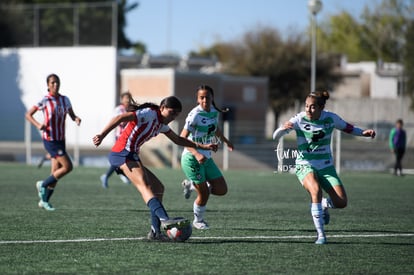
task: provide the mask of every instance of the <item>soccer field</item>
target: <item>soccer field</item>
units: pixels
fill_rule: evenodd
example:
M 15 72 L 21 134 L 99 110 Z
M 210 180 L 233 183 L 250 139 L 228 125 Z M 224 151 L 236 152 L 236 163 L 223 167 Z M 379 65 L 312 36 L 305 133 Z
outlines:
M 349 197 L 349 206 L 345 209 L 331 211 L 331 222 L 326 228 L 328 245 L 314 245 L 314 239 L 316 234 L 310 214 L 309 199 L 294 175 L 249 171 L 230 171 L 225 173 L 230 192 L 224 197 L 210 197 L 206 217 L 211 229 L 207 231 L 194 230 L 191 238 L 185 243 L 171 243 L 149 242 L 144 238 L 149 230 L 149 211 L 134 187 L 123 183 L 115 175 L 110 178 L 108 190 L 101 188 L 99 177 L 106 169 L 79 167 L 60 181 L 51 202 L 57 211 L 47 212 L 37 207 L 38 199 L 34 183 L 48 175 L 50 167 L 37 168 L 18 164 L 0 163 L 0 170 L 0 274 L 43 274 L 47 273 L 96 274 L 414 274 L 414 176 L 399 177 L 375 172 L 355 173 L 342 172 L 341 176 Z M 191 219 L 194 195 L 188 200 L 184 199 L 180 184 L 184 174 L 179 170 L 152 170 L 166 186 L 164 204 L 170 216 L 183 216 Z

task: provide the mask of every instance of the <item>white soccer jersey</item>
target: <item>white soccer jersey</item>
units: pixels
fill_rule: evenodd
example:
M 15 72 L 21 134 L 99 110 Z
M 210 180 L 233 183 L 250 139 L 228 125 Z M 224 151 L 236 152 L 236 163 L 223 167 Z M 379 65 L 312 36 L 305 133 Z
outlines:
M 216 131 L 218 126 L 218 112 L 212 105 L 209 112 L 203 110 L 199 104 L 189 112 L 185 122 L 184 129 L 188 130 L 191 134 L 187 137 L 194 142 L 204 144 L 217 143 Z M 207 150 L 198 149 L 196 150 L 208 158 L 211 158 L 211 151 Z M 183 150 L 183 154 L 190 153 L 186 148 Z
M 363 131 L 346 122 L 340 117 L 334 113 L 326 111 L 322 111 L 319 120 L 310 120 L 306 117 L 306 113 L 302 112 L 292 117 L 289 121 L 293 123 L 294 130 L 296 131 L 298 148 L 298 155 L 295 163 L 298 165 L 309 164 L 317 169 L 321 169 L 333 165 L 331 149 L 331 138 L 333 130 L 336 129 L 355 135 L 361 135 Z
M 161 114 L 158 108 L 147 107 L 149 108 L 139 109 L 135 112 L 136 117 L 134 121 L 130 121 L 126 126 L 123 131 L 121 135 L 116 142 L 111 151 L 120 152 L 125 149 L 130 152 L 134 152 L 138 153 L 141 146 L 147 141 L 156 136 L 160 133 L 166 133 L 171 130 L 169 126 L 162 123 Z

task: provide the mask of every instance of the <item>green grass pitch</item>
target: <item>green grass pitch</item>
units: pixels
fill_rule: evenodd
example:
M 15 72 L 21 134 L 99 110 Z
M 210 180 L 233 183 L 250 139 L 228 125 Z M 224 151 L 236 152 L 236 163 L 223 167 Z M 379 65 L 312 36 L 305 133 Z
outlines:
M 349 206 L 345 209 L 331 211 L 331 223 L 326 227 L 328 245 L 314 245 L 315 232 L 309 208 L 309 199 L 294 175 L 261 171 L 229 171 L 224 173 L 229 186 L 229 193 L 223 197 L 210 197 L 206 218 L 212 228 L 207 231 L 194 230 L 191 239 L 183 243 L 163 243 L 146 241 L 145 237 L 149 229 L 149 213 L 139 194 L 133 186 L 122 183 L 116 175 L 111 176 L 108 190 L 102 189 L 98 178 L 106 169 L 100 168 L 76 167 L 74 171 L 59 182 L 51 202 L 57 211 L 47 212 L 38 208 L 35 182 L 46 177 L 51 167 L 37 168 L 33 166 L 2 163 L 0 167 L 0 274 L 239 274 L 412 274 L 414 270 L 414 176 L 396 177 L 383 173 L 368 172 L 362 173 L 343 172 L 341 176 L 349 197 Z M 180 183 L 184 176 L 180 170 L 162 169 L 150 169 L 159 177 L 166 187 L 164 204 L 170 216 L 183 216 L 191 219 L 194 195 L 188 200 L 184 200 Z

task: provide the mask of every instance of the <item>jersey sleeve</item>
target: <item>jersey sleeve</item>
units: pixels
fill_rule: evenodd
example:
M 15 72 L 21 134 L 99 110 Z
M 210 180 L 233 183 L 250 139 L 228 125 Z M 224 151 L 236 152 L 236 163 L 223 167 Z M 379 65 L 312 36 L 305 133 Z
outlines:
M 363 130 L 343 120 L 339 115 L 332 113 L 330 113 L 330 114 L 333 119 L 334 123 L 334 127 L 339 130 L 341 130 L 346 133 L 358 136 L 362 136 L 362 134 Z
M 65 105 L 67 109 L 68 110 L 73 107 L 72 106 L 70 99 L 66 96 L 64 97 Z
M 161 133 L 166 133 L 172 130 L 171 129 L 168 125 L 163 125 L 160 130 Z
M 395 149 L 394 142 L 393 142 L 396 131 L 395 127 L 394 129 L 393 127 L 390 132 L 389 139 L 389 146 L 391 150 L 394 150 Z
M 293 125 L 293 129 L 295 130 L 299 129 L 299 125 L 302 117 L 303 117 L 303 113 L 299 113 L 289 119 L 289 123 L 290 121 Z
M 194 132 L 195 121 L 196 117 L 196 112 L 193 111 L 189 113 L 185 121 L 184 128 L 190 132 Z

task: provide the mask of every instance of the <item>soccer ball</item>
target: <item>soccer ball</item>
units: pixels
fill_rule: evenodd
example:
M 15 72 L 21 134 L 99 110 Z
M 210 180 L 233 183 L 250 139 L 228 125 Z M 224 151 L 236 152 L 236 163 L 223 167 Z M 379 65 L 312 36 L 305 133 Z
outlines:
M 173 227 L 169 229 L 166 230 L 166 233 L 169 238 L 174 241 L 184 242 L 185 241 L 189 239 L 192 233 L 192 227 L 190 222 L 189 224 L 184 227 L 179 228 L 177 227 Z

